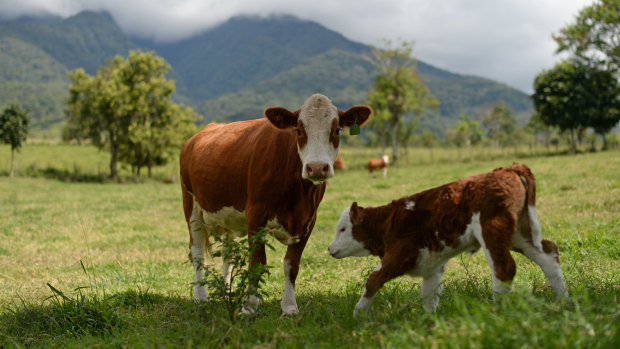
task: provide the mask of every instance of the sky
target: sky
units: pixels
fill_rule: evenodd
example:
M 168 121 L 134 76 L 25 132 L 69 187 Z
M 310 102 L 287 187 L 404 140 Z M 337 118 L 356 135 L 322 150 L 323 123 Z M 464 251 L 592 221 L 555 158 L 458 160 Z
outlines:
M 0 18 L 10 19 L 25 15 L 51 14 L 67 17 L 84 10 L 107 11 L 128 35 L 162 41 L 174 41 L 192 36 L 219 24 L 236 15 L 250 15 L 291 14 L 303 19 L 315 21 L 332 30 L 339 32 L 349 39 L 378 47 L 385 38 L 396 42 L 402 40 L 415 42 L 413 57 L 435 66 L 460 74 L 480 76 L 502 82 L 531 94 L 534 77 L 544 69 L 550 68 L 565 56 L 555 54 L 556 46 L 551 35 L 573 21 L 579 10 L 592 4 L 594 0 L 298 0 L 0 0 Z

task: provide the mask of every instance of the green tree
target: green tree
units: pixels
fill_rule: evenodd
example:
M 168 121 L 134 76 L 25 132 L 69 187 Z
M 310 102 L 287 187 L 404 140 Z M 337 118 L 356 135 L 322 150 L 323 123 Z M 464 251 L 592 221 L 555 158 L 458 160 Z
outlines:
M 470 161 L 473 160 L 472 150 L 471 146 L 479 143 L 482 138 L 482 132 L 479 127 L 481 122 L 469 119 L 464 113 L 459 116 L 459 121 L 456 126 L 447 130 L 446 137 L 449 142 L 457 146 L 459 160 L 461 156 L 460 151 L 464 144 L 468 147 Z
M 620 121 L 620 89 L 617 81 L 611 72 L 582 64 L 575 60 L 565 60 L 555 65 L 552 69 L 543 71 L 535 78 L 533 100 L 535 108 L 543 122 L 548 125 L 559 127 L 561 131 L 569 131 L 572 152 L 576 152 L 576 133 L 580 128 L 591 127 L 605 139 L 605 134 Z
M 23 143 L 27 139 L 29 128 L 29 121 L 28 110 L 24 110 L 18 104 L 12 104 L 5 108 L 0 116 L 0 142 L 11 145 L 11 154 L 10 177 L 14 177 L 14 155 L 16 149 L 19 157 Z
M 517 130 L 516 120 L 512 114 L 512 110 L 502 102 L 499 102 L 494 108 L 485 118 L 482 125 L 487 129 L 487 136 L 495 145 L 503 148 L 510 144 L 513 134 Z
M 551 69 L 545 70 L 536 76 L 534 83 L 534 93 L 532 97 L 536 111 L 538 112 L 542 121 L 546 124 L 552 126 L 556 126 L 562 131 L 569 131 L 571 147 L 572 152 L 576 151 L 575 131 L 581 126 L 586 124 L 585 116 L 582 112 L 583 104 L 579 87 L 581 83 L 580 78 L 581 72 L 577 71 L 584 67 L 573 60 L 566 60 L 557 64 Z
M 591 66 L 606 67 L 603 69 L 617 72 L 620 68 L 620 1 L 616 0 L 598 0 L 591 5 L 583 8 L 575 18 L 575 22 L 568 25 L 561 29 L 559 33 L 553 36 L 558 45 L 557 53 L 568 51 Z
M 430 155 L 430 162 L 432 163 L 434 162 L 433 149 L 436 145 L 437 144 L 438 136 L 434 133 L 428 130 L 429 129 L 424 129 L 422 133 L 419 137 L 419 140 L 422 146 L 428 149 L 429 149 Z
M 170 67 L 164 60 L 151 52 L 131 51 L 127 59 L 117 55 L 98 70 L 94 77 L 85 73 L 83 69 L 78 69 L 69 73 L 70 82 L 67 115 L 67 125 L 63 135 L 68 139 L 90 139 L 98 148 L 109 148 L 111 157 L 110 162 L 110 175 L 113 180 L 118 177 L 117 164 L 119 160 L 128 163 L 139 172 L 139 168 L 146 166 L 150 169 L 154 165 L 163 164 L 168 158 L 166 154 L 170 147 L 179 143 L 178 137 L 187 135 L 189 126 L 197 117 L 190 109 L 174 105 L 171 99 L 175 83 L 164 78 Z
M 385 144 L 385 136 L 388 125 L 391 129 L 390 133 L 392 137 L 392 161 L 396 164 L 398 157 L 398 137 L 401 120 L 406 113 L 412 112 L 418 118 L 426 107 L 436 107 L 439 103 L 432 95 L 418 75 L 417 68 L 417 61 L 412 58 L 413 43 L 407 42 L 402 42 L 400 47 L 393 48 L 390 40 L 384 40 L 386 49 L 375 48 L 372 52 L 371 60 L 377 72 L 373 85 L 368 93 L 367 102 L 373 109 L 379 120 L 369 126 L 379 126 L 378 131 L 382 144 Z

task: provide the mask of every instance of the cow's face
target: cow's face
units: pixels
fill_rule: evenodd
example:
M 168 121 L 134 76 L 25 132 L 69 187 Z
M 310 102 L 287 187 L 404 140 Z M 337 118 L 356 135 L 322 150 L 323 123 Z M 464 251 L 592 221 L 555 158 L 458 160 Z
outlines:
M 363 241 L 358 240 L 356 237 L 359 233 L 359 229 L 355 229 L 356 224 L 358 226 L 362 223 L 361 219 L 363 215 L 363 209 L 355 203 L 350 207 L 345 209 L 341 215 L 337 225 L 336 235 L 334 239 L 327 248 L 331 256 L 338 259 L 351 256 L 367 256 L 371 254 L 369 250 L 365 245 Z M 357 233 L 353 230 L 358 230 Z
M 333 164 L 337 156 L 341 129 L 351 126 L 356 123 L 360 126 L 367 121 L 371 113 L 371 109 L 366 106 L 355 106 L 344 112 L 338 110 L 326 96 L 315 94 L 309 98 L 299 110 L 293 112 L 281 107 L 268 107 L 265 111 L 265 116 L 270 120 L 272 124 L 281 129 L 293 129 L 297 136 L 297 146 L 302 165 L 302 178 L 310 180 L 318 184 L 333 176 L 334 174 Z

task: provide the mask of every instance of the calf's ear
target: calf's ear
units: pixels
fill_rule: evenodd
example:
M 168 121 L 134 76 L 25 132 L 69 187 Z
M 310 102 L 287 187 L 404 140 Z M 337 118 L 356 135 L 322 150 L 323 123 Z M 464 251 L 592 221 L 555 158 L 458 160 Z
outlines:
M 297 127 L 300 110 L 292 112 L 282 107 L 267 107 L 264 112 L 265 117 L 275 126 L 280 129 L 287 129 Z
M 355 124 L 362 126 L 370 117 L 372 113 L 370 106 L 360 105 L 349 108 L 347 111 L 342 111 L 338 110 L 339 118 L 339 125 L 342 127 L 350 127 Z
M 364 216 L 364 212 L 363 207 L 359 206 L 358 206 L 357 202 L 353 202 L 350 209 L 350 214 L 351 222 L 355 225 L 359 225 L 363 220 Z

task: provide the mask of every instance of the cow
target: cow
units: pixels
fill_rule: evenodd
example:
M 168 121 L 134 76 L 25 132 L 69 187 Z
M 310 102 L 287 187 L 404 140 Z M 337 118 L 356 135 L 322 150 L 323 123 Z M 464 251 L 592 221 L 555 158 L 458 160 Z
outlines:
M 369 173 L 371 173 L 376 170 L 382 169 L 383 171 L 383 177 L 386 178 L 387 174 L 387 168 L 389 161 L 389 159 L 387 155 L 383 155 L 382 158 L 378 159 L 369 159 L 368 164 L 368 169 Z
M 341 156 L 338 156 L 335 161 L 333 165 L 334 170 L 342 170 L 346 169 L 346 165 L 345 165 L 344 161 Z
M 495 169 L 491 172 L 466 178 L 393 201 L 385 206 L 363 208 L 355 202 L 343 212 L 337 224 L 337 233 L 328 250 L 332 257 L 338 258 L 373 255 L 381 257 L 381 263 L 368 277 L 365 284 L 365 291 L 355 307 L 354 314 L 367 311 L 374 295 L 387 281 L 405 274 L 422 277 L 421 296 L 425 311 L 435 312 L 442 289 L 441 280 L 447 262 L 451 258 L 463 252 L 475 253 L 481 246 L 492 273 L 494 295 L 508 293 L 516 271 L 515 262 L 511 255 L 511 250 L 521 253 L 539 265 L 550 282 L 553 290 L 558 297 L 569 297 L 560 265 L 558 248 L 552 241 L 542 239 L 535 203 L 535 182 L 533 174 L 526 165 L 516 163 L 508 167 Z
M 369 106 L 354 106 L 344 112 L 337 109 L 326 96 L 315 94 L 305 101 L 300 109 L 292 112 L 282 107 L 267 107 L 264 112 L 265 118 L 227 124 L 211 123 L 185 143 L 180 158 L 180 173 L 184 213 L 190 235 L 190 252 L 195 275 L 194 298 L 200 302 L 208 299 L 202 280 L 202 270 L 205 252 L 210 246 L 209 234 L 216 234 L 229 238 L 252 234 L 263 228 L 280 242 L 288 246 L 283 262 L 285 281 L 281 307 L 283 313 L 289 315 L 298 313 L 295 295 L 295 281 L 298 273 L 300 258 L 316 221 L 317 209 L 323 197 L 327 179 L 334 175 L 333 164 L 338 152 L 340 130 L 355 124 L 364 125 L 372 112 Z M 261 244 L 251 257 L 250 264 L 266 263 L 265 246 Z M 252 296 L 246 301 L 245 312 L 254 312 L 258 305 L 258 299 Z M 230 263 L 224 259 L 222 268 L 225 281 L 230 282 Z

